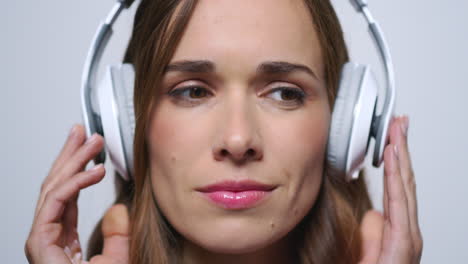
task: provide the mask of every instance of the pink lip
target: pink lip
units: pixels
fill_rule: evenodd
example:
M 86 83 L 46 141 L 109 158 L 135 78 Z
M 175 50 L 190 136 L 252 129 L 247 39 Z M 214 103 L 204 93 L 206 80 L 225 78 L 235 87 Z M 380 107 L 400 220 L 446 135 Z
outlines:
M 275 186 L 262 184 L 254 181 L 225 181 L 220 183 L 215 184 L 204 187 L 197 190 L 216 204 L 226 209 L 244 209 L 253 207 L 266 197 L 276 188 Z

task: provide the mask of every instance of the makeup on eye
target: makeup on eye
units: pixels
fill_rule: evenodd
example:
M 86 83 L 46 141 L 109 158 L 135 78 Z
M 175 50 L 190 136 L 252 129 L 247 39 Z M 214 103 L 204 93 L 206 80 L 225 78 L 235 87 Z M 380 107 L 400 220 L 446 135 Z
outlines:
M 200 99 L 205 97 L 210 93 L 207 89 L 202 87 L 199 85 L 190 85 L 188 86 L 171 90 L 168 94 L 169 95 L 175 98 L 178 98 L 187 99 L 187 95 L 189 99 Z
M 261 92 L 259 96 L 264 97 L 271 99 L 280 103 L 285 103 L 289 105 L 293 104 L 298 105 L 302 105 L 308 95 L 305 91 L 299 88 L 294 87 L 281 84 L 273 88 L 261 89 L 267 92 Z M 172 97 L 173 99 L 190 102 L 199 102 L 208 98 L 214 96 L 213 92 L 199 84 L 190 84 L 192 85 L 183 86 L 180 88 L 175 88 L 168 92 L 168 95 Z
M 279 87 L 271 89 L 268 93 L 270 95 L 278 94 L 279 91 L 279 96 L 271 96 L 274 100 L 282 102 L 282 101 L 287 102 L 293 101 L 301 105 L 303 104 L 305 99 L 307 95 L 303 90 L 296 88 L 295 88 L 284 86 L 280 87 Z

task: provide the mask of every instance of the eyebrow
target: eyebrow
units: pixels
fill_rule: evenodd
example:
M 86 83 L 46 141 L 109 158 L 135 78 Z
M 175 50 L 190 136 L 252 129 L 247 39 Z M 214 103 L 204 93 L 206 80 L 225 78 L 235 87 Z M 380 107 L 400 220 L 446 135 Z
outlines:
M 297 71 L 305 72 L 306 73 L 312 76 L 313 78 L 318 79 L 318 77 L 308 66 L 300 64 L 296 64 L 282 61 L 271 61 L 269 62 L 265 62 L 258 66 L 257 71 L 257 72 L 267 74 L 282 74 L 291 73 Z
M 313 77 L 313 78 L 318 79 L 318 76 L 308 66 L 300 64 L 296 64 L 282 61 L 268 61 L 261 64 L 257 67 L 257 73 L 262 74 L 284 74 L 291 73 L 297 71 L 305 72 Z M 165 73 L 175 71 L 194 73 L 209 73 L 214 72 L 216 68 L 214 63 L 210 61 L 206 60 L 184 60 L 171 63 L 165 69 Z
M 213 62 L 205 60 L 184 60 L 182 61 L 174 62 L 170 64 L 165 68 L 165 72 L 178 71 L 182 72 L 199 73 L 205 73 L 214 72 L 215 70 L 215 66 Z

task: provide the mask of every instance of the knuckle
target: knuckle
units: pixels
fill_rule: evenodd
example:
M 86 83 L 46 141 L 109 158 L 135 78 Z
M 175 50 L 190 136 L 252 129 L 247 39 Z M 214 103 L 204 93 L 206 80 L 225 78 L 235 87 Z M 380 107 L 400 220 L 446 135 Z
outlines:
M 405 245 L 405 247 L 411 247 L 413 242 L 408 231 L 403 231 L 401 235 L 401 236 L 400 240 L 402 245 Z
M 57 172 L 53 171 L 55 172 L 50 172 L 49 174 L 44 180 L 41 185 L 40 190 L 41 193 L 45 193 L 49 191 L 51 189 L 57 184 L 58 180 L 57 178 L 59 178 L 57 174 Z
M 43 185 L 41 187 L 41 193 L 44 197 L 48 195 L 47 194 L 52 190 L 50 189 L 53 189 L 52 183 L 48 182 L 47 183 L 43 183 Z
M 45 193 L 44 194 L 44 203 L 46 203 L 50 201 L 53 197 L 53 194 L 54 190 L 49 190 Z
M 414 245 L 415 253 L 418 255 L 420 255 L 423 249 L 423 245 L 424 243 L 422 238 L 420 237 L 419 237 L 415 240 Z
M 99 150 L 95 148 L 90 147 L 88 148 L 85 147 L 84 149 L 81 149 L 77 152 L 75 157 L 71 160 L 67 170 L 73 170 L 75 174 L 77 171 L 74 170 L 82 171 L 85 167 L 88 162 L 92 159 L 94 155 L 98 153 Z
M 24 251 L 26 255 L 30 253 L 28 252 L 31 252 L 31 248 L 32 248 L 31 244 L 31 240 L 28 238 L 25 243 L 24 246 Z
M 44 203 L 50 203 L 50 202 L 55 200 L 59 200 L 58 197 L 57 189 L 54 189 L 50 190 L 45 194 Z
M 79 191 L 82 187 L 80 183 L 81 182 L 77 180 L 80 180 L 79 179 L 71 181 L 72 188 L 77 191 Z
M 44 193 L 49 189 L 50 181 L 46 178 L 42 184 L 41 185 L 40 189 L 41 193 Z
M 411 191 L 415 192 L 416 190 L 416 182 L 414 176 L 410 175 L 410 177 L 408 177 L 407 181 L 407 185 Z
M 399 241 L 399 244 L 404 247 L 407 248 L 411 248 L 413 245 L 413 240 L 411 236 L 410 230 L 404 225 L 394 225 L 396 226 L 392 227 L 393 231 L 393 235 L 392 237 L 396 240 L 394 241 Z
M 32 261 L 32 254 L 34 247 L 31 237 L 30 239 L 29 237 L 25 243 L 24 248 L 24 253 L 26 257 L 31 264 Z

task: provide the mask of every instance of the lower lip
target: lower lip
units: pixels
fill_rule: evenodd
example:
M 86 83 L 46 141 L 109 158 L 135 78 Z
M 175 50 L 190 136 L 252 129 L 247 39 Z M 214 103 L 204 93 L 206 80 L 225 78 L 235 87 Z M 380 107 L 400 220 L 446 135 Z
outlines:
M 206 196 L 212 201 L 218 205 L 226 209 L 245 209 L 250 208 L 256 205 L 267 196 L 272 192 L 270 191 L 251 190 L 247 191 L 234 192 L 228 191 L 218 191 L 206 193 L 202 193 Z

